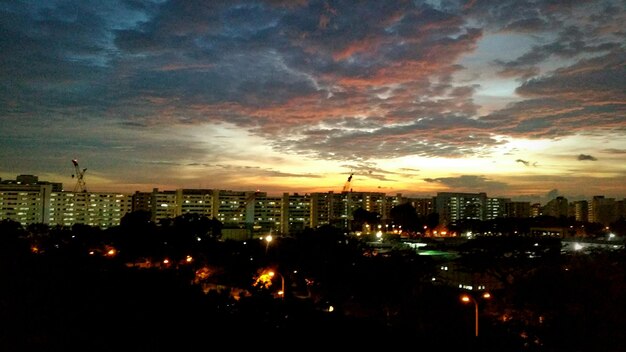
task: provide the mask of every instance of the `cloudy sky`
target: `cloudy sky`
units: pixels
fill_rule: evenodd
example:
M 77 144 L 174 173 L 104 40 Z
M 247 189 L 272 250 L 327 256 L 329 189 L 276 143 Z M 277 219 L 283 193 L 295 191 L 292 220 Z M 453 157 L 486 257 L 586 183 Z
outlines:
M 145 191 L 153 189 L 206 188 L 265 191 L 271 194 L 340 191 L 351 172 L 353 191 L 373 191 L 412 196 L 431 196 L 443 191 L 480 192 L 522 200 L 547 200 L 556 195 L 577 198 L 599 195 L 626 198 L 626 2 L 622 0 L 592 1 L 576 0 L 311 1 L 219 1 L 191 0 L 159 1 L 119 0 L 33 1 L 5 0 L 0 1 L 0 178 L 14 180 L 17 174 L 36 174 L 43 180 L 62 182 L 69 191 L 74 187 L 72 158 L 78 159 L 89 191 Z

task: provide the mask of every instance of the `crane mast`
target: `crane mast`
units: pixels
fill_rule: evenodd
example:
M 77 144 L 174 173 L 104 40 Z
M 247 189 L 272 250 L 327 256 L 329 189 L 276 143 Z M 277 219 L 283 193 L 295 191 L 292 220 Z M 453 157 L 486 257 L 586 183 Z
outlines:
M 351 181 L 354 174 L 355 173 L 351 173 L 348 178 L 343 187 L 342 192 L 351 192 Z
M 77 159 L 73 159 L 72 162 L 74 166 L 75 170 L 75 174 L 72 174 L 72 178 L 76 177 L 77 181 L 77 182 L 74 188 L 74 192 L 87 192 L 86 185 L 84 177 L 84 175 L 87 169 L 85 168 L 81 170 L 79 166 Z

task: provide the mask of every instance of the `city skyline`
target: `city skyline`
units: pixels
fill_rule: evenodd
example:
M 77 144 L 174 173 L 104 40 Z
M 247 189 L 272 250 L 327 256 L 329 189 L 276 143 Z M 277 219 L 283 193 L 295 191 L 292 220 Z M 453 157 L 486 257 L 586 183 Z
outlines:
M 0 9 L 0 73 L 0 177 L 4 180 L 23 174 L 35 174 L 43 181 L 62 182 L 68 191 L 74 186 L 72 158 L 81 163 L 89 192 L 131 192 L 158 189 L 199 188 L 258 190 L 271 194 L 339 191 L 352 173 L 354 191 L 396 193 L 409 197 L 432 196 L 440 192 L 484 192 L 491 196 L 544 203 L 559 195 L 575 201 L 601 195 L 618 199 L 626 198 L 626 30 L 626 4 L 622 1 L 470 1 L 358 2 L 268 0 L 264 1 L 160 1 L 148 2 L 114 1 L 28 1 L 5 3 Z
M 482 190 L 464 191 L 458 191 L 453 189 L 420 196 L 413 196 L 400 193 L 392 194 L 388 194 L 384 192 L 370 191 L 355 191 L 350 187 L 351 181 L 347 181 L 344 185 L 342 190 L 331 190 L 316 192 L 301 191 L 295 190 L 293 192 L 279 193 L 266 192 L 260 189 L 253 190 L 253 189 L 239 187 L 224 189 L 213 187 L 187 187 L 169 188 L 161 189 L 156 187 L 146 190 L 122 191 L 112 189 L 105 191 L 94 191 L 86 189 L 80 189 L 81 186 L 78 180 L 71 185 L 66 185 L 61 182 L 41 179 L 36 175 L 21 174 L 11 179 L 0 178 L 0 189 L 3 184 L 8 186 L 7 190 L 16 189 L 20 189 L 20 185 L 29 186 L 34 186 L 51 185 L 53 192 L 60 192 L 94 194 L 121 194 L 132 196 L 140 193 L 147 194 L 183 191 L 209 191 L 232 192 L 246 194 L 265 194 L 269 197 L 281 197 L 286 194 L 298 196 L 306 196 L 310 194 L 327 194 L 331 193 L 340 194 L 344 193 L 359 194 L 384 194 L 393 198 L 397 196 L 410 200 L 435 198 L 449 194 L 456 194 L 477 195 L 484 194 L 487 198 L 494 199 L 508 199 L 512 202 L 526 202 L 530 205 L 539 205 L 546 206 L 549 202 L 564 199 L 572 203 L 580 201 L 591 201 L 597 198 L 618 201 L 626 200 L 626 197 L 608 197 L 603 194 L 594 195 L 588 198 L 582 197 L 570 197 L 555 192 L 547 194 L 543 202 L 530 200 L 509 199 L 509 197 L 493 196 Z

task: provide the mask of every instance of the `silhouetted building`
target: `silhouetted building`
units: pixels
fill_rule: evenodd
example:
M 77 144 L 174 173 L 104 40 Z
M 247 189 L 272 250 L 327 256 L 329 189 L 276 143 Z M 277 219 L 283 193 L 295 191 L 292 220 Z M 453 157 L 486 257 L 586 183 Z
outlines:
M 601 223 L 605 226 L 607 226 L 618 219 L 617 208 L 616 202 L 614 198 L 605 198 L 604 196 L 598 195 L 599 196 L 594 196 L 589 204 L 589 212 L 588 218 L 589 222 Z
M 439 223 L 444 226 L 455 225 L 464 220 L 477 220 L 481 221 L 490 220 L 506 216 L 506 205 L 511 200 L 507 198 L 491 198 L 487 197 L 486 193 L 467 193 L 439 192 L 435 198 L 435 209 L 439 216 Z
M 509 218 L 526 218 L 530 217 L 531 213 L 531 207 L 530 202 L 525 202 L 511 201 L 505 203 L 505 216 Z
M 543 215 L 542 211 L 542 207 L 540 203 L 532 203 L 530 207 L 530 216 L 533 217 L 537 217 Z
M 588 203 L 585 199 L 580 201 L 575 201 L 573 202 L 574 210 L 574 217 L 576 221 L 583 222 L 588 222 L 588 214 L 589 212 L 588 207 Z
M 435 213 L 435 200 L 434 196 L 429 198 L 409 198 L 408 200 L 410 204 L 414 207 L 418 216 L 423 217 L 430 215 Z
M 557 218 L 562 217 L 568 217 L 569 205 L 567 198 L 559 196 L 549 201 L 544 207 L 543 210 L 543 215 L 557 217 Z
M 63 190 L 62 183 L 43 181 L 39 181 L 38 176 L 32 175 L 18 175 L 15 180 L 0 180 L 0 190 L 20 190 L 24 191 L 28 190 L 32 190 L 37 191 L 39 186 L 43 186 L 50 185 L 53 192 L 59 192 Z

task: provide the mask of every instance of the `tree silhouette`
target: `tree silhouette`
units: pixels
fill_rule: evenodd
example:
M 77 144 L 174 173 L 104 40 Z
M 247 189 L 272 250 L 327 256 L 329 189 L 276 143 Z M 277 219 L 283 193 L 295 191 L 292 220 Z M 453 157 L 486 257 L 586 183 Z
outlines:
M 392 208 L 390 212 L 390 216 L 393 221 L 395 225 L 401 225 L 403 229 L 414 232 L 420 230 L 423 226 L 417 213 L 416 209 L 409 203 L 405 203 L 399 205 Z

